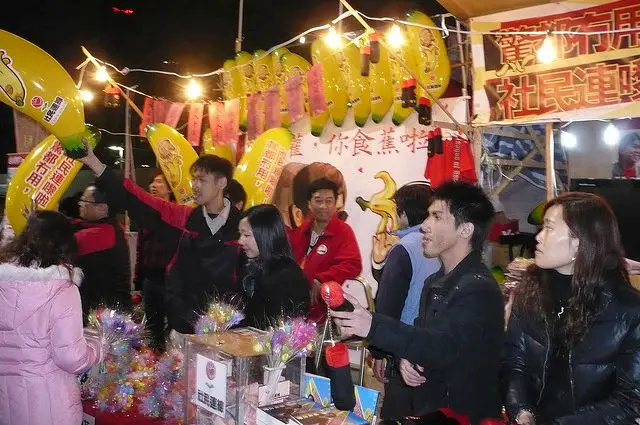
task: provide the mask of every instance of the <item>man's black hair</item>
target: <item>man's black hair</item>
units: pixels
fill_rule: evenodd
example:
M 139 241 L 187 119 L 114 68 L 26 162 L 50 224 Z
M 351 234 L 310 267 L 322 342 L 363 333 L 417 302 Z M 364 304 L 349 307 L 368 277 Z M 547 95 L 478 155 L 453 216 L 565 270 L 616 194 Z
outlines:
M 406 214 L 409 226 L 412 227 L 420 224 L 428 217 L 428 208 L 434 193 L 428 184 L 419 182 L 406 185 L 397 190 L 394 196 L 398 215 Z
M 456 228 L 464 223 L 471 223 L 475 226 L 471 242 L 473 250 L 482 250 L 490 225 L 495 213 L 494 207 L 488 197 L 480 187 L 466 182 L 458 181 L 450 181 L 444 183 L 434 191 L 434 200 L 440 200 L 447 204 L 449 208 L 449 212 L 454 216 Z
M 201 156 L 191 165 L 190 170 L 192 173 L 196 171 L 203 171 L 206 173 L 213 174 L 220 177 L 225 177 L 228 182 L 231 181 L 233 172 L 233 166 L 230 161 L 215 155 L 207 154 Z
M 315 193 L 321 190 L 331 190 L 337 200 L 338 195 L 338 185 L 334 182 L 326 178 L 321 178 L 314 181 L 309 185 L 307 195 L 307 200 L 310 201 Z

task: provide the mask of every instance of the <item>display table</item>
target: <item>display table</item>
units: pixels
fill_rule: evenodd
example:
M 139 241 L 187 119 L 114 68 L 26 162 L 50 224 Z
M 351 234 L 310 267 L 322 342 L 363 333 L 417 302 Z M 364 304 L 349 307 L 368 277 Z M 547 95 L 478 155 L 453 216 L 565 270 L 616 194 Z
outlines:
M 98 410 L 93 407 L 93 401 L 90 400 L 83 402 L 83 410 L 85 414 L 85 419 L 82 425 L 161 425 L 164 423 L 162 418 L 152 418 L 126 413 L 117 412 L 115 413 L 103 412 Z M 89 421 L 88 415 L 94 418 L 94 422 Z

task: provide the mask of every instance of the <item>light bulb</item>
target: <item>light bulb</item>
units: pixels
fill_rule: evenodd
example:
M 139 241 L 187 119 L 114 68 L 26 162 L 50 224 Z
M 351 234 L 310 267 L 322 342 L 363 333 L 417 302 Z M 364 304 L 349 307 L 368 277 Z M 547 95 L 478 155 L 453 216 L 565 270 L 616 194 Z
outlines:
M 305 44 L 306 42 L 306 38 L 307 37 L 304 36 L 300 37 L 299 42 L 301 44 Z
M 604 141 L 607 145 L 612 146 L 616 145 L 619 143 L 620 137 L 620 133 L 618 129 L 611 123 L 609 123 L 605 130 L 603 135 Z
M 107 82 L 109 78 L 109 75 L 105 68 L 106 67 L 99 67 L 96 72 L 95 77 L 95 79 L 99 82 Z
M 93 93 L 87 90 L 80 90 L 80 96 L 83 102 L 91 102 L 94 98 L 94 97 Z
M 562 146 L 568 149 L 572 149 L 576 147 L 577 145 L 577 139 L 575 135 L 574 134 L 567 131 L 562 131 L 561 134 L 561 142 Z
M 544 40 L 540 47 L 537 51 L 537 58 L 540 63 L 544 64 L 548 64 L 556 60 L 558 56 L 557 53 L 556 47 L 551 35 L 548 35 Z
M 202 87 L 196 80 L 192 79 L 189 82 L 188 86 L 186 88 L 186 96 L 190 99 L 195 99 L 199 98 L 202 94 Z
M 342 46 L 342 39 L 335 29 L 336 28 L 330 27 L 329 31 L 325 37 L 325 43 L 331 48 L 336 50 L 341 48 Z
M 394 24 L 388 32 L 386 36 L 387 41 L 392 48 L 397 49 L 401 47 L 405 43 L 405 39 L 400 28 L 397 24 Z

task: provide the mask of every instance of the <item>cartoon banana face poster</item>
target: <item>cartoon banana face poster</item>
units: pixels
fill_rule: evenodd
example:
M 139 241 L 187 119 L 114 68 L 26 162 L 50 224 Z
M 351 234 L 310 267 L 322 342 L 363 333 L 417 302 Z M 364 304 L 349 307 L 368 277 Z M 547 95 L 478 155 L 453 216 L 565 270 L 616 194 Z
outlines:
M 335 181 L 339 188 L 337 203 L 338 213 L 353 229 L 356 234 L 363 260 L 363 274 L 375 289 L 376 284 L 372 276 L 372 264 L 383 261 L 387 251 L 397 240 L 393 233 L 398 225 L 393 196 L 396 190 L 409 183 L 425 180 L 425 172 L 428 165 L 427 147 L 429 128 L 418 124 L 416 114 L 411 115 L 400 127 L 393 124 L 389 113 L 382 122 L 375 124 L 371 120 L 362 128 L 356 126 L 352 117 L 348 117 L 340 129 L 330 122 L 320 139 L 308 133 L 309 124 L 306 119 L 293 124 L 290 129 L 294 136 L 291 147 L 289 161 L 285 166 L 274 193 L 273 202 L 279 209 L 288 225 L 295 226 L 300 224 L 308 210 L 306 199 L 308 185 L 317 178 L 325 177 Z M 446 103 L 450 103 L 449 108 L 457 119 L 463 120 L 464 108 L 459 108 L 457 99 L 441 99 Z M 439 121 L 445 121 L 445 117 L 433 117 Z

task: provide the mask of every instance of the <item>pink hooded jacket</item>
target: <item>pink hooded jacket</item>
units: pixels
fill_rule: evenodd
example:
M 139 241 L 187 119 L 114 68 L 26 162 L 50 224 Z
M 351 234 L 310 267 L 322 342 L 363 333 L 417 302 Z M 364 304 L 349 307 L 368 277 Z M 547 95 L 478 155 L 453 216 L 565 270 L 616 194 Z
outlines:
M 76 283 L 82 281 L 82 272 L 77 268 L 70 274 L 64 266 L 53 266 L 46 268 L 28 268 L 6 263 L 0 265 L 0 425 L 80 425 L 83 417 L 79 384 L 75 375 L 83 372 L 99 362 L 102 356 L 102 343 L 97 340 L 85 340 L 83 333 L 81 301 Z

